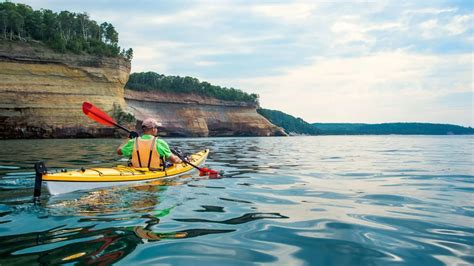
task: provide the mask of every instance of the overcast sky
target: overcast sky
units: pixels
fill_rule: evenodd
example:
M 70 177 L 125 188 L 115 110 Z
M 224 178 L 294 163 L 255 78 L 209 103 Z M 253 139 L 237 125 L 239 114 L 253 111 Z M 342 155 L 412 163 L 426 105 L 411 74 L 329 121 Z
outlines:
M 105 21 L 112 23 L 119 33 L 119 42 L 122 48 L 133 48 L 132 72 L 152 71 L 168 75 L 191 76 L 217 85 L 237 88 L 250 93 L 259 93 L 262 107 L 280 110 L 310 122 L 361 122 L 372 123 L 408 121 L 446 123 L 474 126 L 473 89 L 474 5 L 472 1 L 295 1 L 170 1 L 34 0 L 16 1 L 27 4 L 35 9 L 44 8 L 56 11 L 86 12 L 100 24 Z

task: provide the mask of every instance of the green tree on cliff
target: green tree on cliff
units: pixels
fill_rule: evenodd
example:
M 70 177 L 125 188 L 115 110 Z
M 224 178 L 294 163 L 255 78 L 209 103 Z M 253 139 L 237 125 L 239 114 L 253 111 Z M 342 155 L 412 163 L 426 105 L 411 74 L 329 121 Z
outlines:
M 256 111 L 266 118 L 272 123 L 283 128 L 288 133 L 302 134 L 311 135 L 315 135 L 320 134 L 319 130 L 299 117 L 297 119 L 293 116 L 277 110 L 273 110 L 260 108 Z
M 244 102 L 252 103 L 257 105 L 259 104 L 258 100 L 259 96 L 253 93 L 249 94 L 237 89 L 223 87 L 212 85 L 207 82 L 200 82 L 197 78 L 174 76 L 167 76 L 153 72 L 143 72 L 141 73 L 132 73 L 126 85 L 126 89 L 141 91 L 158 91 L 178 93 L 192 93 L 215 98 L 227 101 Z
M 8 18 L 8 14 L 7 10 L 0 10 L 0 24 L 2 31 L 3 35 L 3 39 L 7 39 L 7 35 Z
M 133 50 L 134 49 L 130 48 L 126 51 L 125 52 L 125 58 L 128 58 L 126 59 L 131 60 L 133 57 Z
M 62 52 L 70 51 L 76 53 L 86 53 L 98 55 L 115 57 L 120 56 L 126 59 L 131 60 L 133 53 L 130 49 L 124 53 L 120 53 L 120 48 L 118 45 L 119 35 L 112 24 L 105 22 L 99 26 L 96 21 L 90 19 L 86 13 L 75 13 L 67 11 L 63 11 L 56 13 L 48 9 L 34 10 L 28 5 L 20 4 L 16 4 L 9 2 L 2 2 L 0 5 L 0 38 L 7 40 L 32 41 L 30 40 L 40 41 L 57 51 Z

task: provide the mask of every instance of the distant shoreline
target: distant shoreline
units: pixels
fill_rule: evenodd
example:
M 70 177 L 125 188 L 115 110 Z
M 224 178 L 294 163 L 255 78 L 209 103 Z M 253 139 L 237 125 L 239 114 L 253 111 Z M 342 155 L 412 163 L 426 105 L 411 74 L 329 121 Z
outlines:
M 474 129 L 470 127 L 465 127 L 456 125 L 448 124 L 421 123 L 413 122 L 399 122 L 397 123 L 365 124 L 361 123 L 314 123 L 311 125 L 318 129 L 318 133 L 322 135 L 474 135 Z
M 290 135 L 474 135 L 474 128 L 470 127 L 465 127 L 457 125 L 413 122 L 398 122 L 374 124 L 358 123 L 309 123 L 298 117 L 293 116 L 277 110 L 260 108 L 256 111 L 274 124 L 282 128 Z

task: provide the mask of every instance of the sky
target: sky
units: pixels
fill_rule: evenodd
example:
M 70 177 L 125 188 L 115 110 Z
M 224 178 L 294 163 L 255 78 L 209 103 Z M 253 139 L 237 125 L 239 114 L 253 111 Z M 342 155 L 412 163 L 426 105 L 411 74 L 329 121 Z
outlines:
M 279 110 L 311 122 L 350 122 L 361 123 L 416 122 L 448 123 L 474 127 L 473 51 L 474 43 L 474 1 L 225 1 L 212 1 L 92 0 L 26 0 L 21 2 L 37 9 L 66 10 L 79 13 L 85 12 L 100 24 L 105 21 L 113 24 L 119 34 L 119 43 L 122 48 L 133 48 L 132 72 L 152 71 L 167 75 L 189 76 L 221 86 L 231 87 L 260 95 L 260 103 L 263 108 Z

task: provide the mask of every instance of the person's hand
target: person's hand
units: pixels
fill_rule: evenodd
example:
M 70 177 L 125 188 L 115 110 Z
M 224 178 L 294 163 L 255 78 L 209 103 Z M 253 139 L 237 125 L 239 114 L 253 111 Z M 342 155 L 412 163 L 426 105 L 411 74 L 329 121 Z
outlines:
M 139 134 L 137 132 L 133 131 L 131 131 L 129 135 L 130 140 L 131 139 L 139 137 Z

